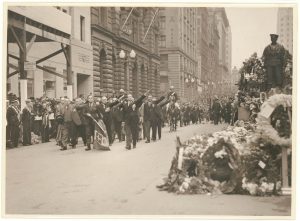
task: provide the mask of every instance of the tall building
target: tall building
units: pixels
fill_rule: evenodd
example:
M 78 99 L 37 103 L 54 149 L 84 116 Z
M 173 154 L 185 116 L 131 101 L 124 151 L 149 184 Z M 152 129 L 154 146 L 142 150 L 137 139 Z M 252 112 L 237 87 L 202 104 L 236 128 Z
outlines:
M 197 40 L 198 38 L 197 52 L 198 68 L 200 69 L 198 78 L 199 77 L 201 84 L 202 85 L 207 82 L 208 75 L 210 74 L 209 57 L 210 50 L 209 49 L 209 40 L 210 36 L 209 23 L 209 16 L 208 9 L 206 8 L 199 8 L 201 7 L 197 8 Z
M 151 88 L 151 95 L 158 96 L 159 92 L 160 78 L 160 62 L 158 48 L 158 43 L 160 38 L 159 27 L 158 8 L 151 8 L 107 7 L 91 7 L 91 31 L 93 51 L 93 65 L 94 95 L 98 97 L 103 95 L 110 96 L 122 88 L 136 97 Z
M 177 8 L 163 8 L 160 12 L 161 31 L 160 44 L 159 48 L 162 67 L 161 66 L 160 74 L 162 82 L 161 87 L 162 91 L 166 90 L 171 85 L 173 85 L 181 100 L 186 101 L 193 100 L 197 94 L 197 86 L 198 78 L 197 67 L 198 63 L 197 58 L 197 8 Z
M 226 51 L 225 53 L 226 65 L 228 69 L 229 73 L 229 75 L 230 75 L 232 63 L 232 39 L 231 28 L 232 27 L 228 26 L 226 32 L 226 44 L 225 51 Z
M 32 68 L 26 71 L 27 90 L 20 93 L 21 87 L 20 81 L 21 77 L 18 73 L 8 78 L 7 83 L 7 91 L 12 93 L 24 95 L 26 92 L 26 97 L 34 97 L 38 98 L 44 96 L 52 98 L 58 98 L 62 96 L 67 96 L 71 99 L 81 94 L 88 95 L 92 90 L 93 75 L 92 68 L 92 52 L 90 32 L 90 7 L 30 7 L 32 6 L 21 7 L 9 7 L 8 12 L 9 29 L 8 36 L 8 53 L 9 55 L 8 64 L 9 69 L 14 66 L 18 66 L 18 61 L 12 57 L 20 57 L 20 50 L 18 45 L 12 32 L 17 32 L 17 37 L 21 38 L 21 31 L 25 29 L 27 46 L 26 55 L 26 61 L 23 67 L 26 69 L 28 62 L 32 64 Z M 20 26 L 16 26 L 15 20 L 25 21 L 24 29 Z M 69 55 L 67 49 L 69 46 L 71 49 Z M 68 94 L 68 86 L 71 85 L 70 89 Z M 68 60 L 65 54 L 68 54 Z M 11 74 L 11 70 L 7 71 Z M 68 83 L 67 78 L 70 78 Z M 69 73 L 67 74 L 69 66 Z
M 230 86 L 231 83 L 230 80 L 232 65 L 232 38 L 230 24 L 227 28 L 226 35 L 226 45 L 225 49 L 226 53 L 225 52 L 226 60 L 226 64 L 228 71 L 227 76 L 229 76 L 229 78 L 227 77 L 223 78 L 222 83 L 223 81 L 224 93 L 225 95 L 229 95 L 231 93 Z
M 218 53 L 218 68 L 217 75 L 213 77 L 213 84 L 215 88 L 212 93 L 216 94 L 223 95 L 229 92 L 229 83 L 228 79 L 230 78 L 231 62 L 231 31 L 228 19 L 224 8 L 210 8 L 209 11 L 210 16 L 212 16 L 218 31 L 219 41 L 218 48 L 219 46 Z
M 292 55 L 293 53 L 293 9 L 291 8 L 280 8 L 278 9 L 277 20 L 277 32 L 279 36 L 278 42 L 282 44 Z
M 205 97 L 210 98 L 214 95 L 216 94 L 217 84 L 217 83 L 219 76 L 220 71 L 219 68 L 219 47 L 220 37 L 218 29 L 216 16 L 213 8 L 208 8 L 208 33 L 209 31 L 208 40 L 209 51 L 208 56 L 208 63 L 209 71 L 206 76 L 204 75 L 202 79 L 202 80 L 204 84 L 204 93 Z
M 228 44 L 229 30 L 228 32 L 229 24 L 226 13 L 224 8 L 214 8 L 219 35 L 220 36 L 219 43 L 219 57 L 220 75 L 218 78 L 218 81 L 223 81 L 228 75 L 228 69 L 229 71 L 228 62 L 228 48 L 229 50 Z
M 231 95 L 237 92 L 238 88 L 238 84 L 240 79 L 240 76 L 239 71 L 235 65 L 231 72 L 230 85 L 230 91 Z

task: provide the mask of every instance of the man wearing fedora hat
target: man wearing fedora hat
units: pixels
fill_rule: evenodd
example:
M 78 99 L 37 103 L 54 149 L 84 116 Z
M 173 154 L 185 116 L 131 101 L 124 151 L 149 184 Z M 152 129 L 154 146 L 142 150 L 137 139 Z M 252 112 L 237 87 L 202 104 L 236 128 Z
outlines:
M 267 74 L 267 90 L 269 90 L 272 88 L 276 87 L 280 88 L 282 87 L 283 79 L 283 68 L 285 64 L 285 50 L 283 46 L 277 43 L 277 41 L 279 36 L 276 34 L 270 34 L 271 40 L 271 44 L 270 44 L 264 49 L 263 54 L 263 58 L 264 64 L 266 68 Z

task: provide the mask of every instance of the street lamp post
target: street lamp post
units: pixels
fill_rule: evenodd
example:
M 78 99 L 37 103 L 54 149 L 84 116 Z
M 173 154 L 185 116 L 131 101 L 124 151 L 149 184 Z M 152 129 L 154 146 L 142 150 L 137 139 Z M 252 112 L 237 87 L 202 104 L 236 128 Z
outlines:
M 131 61 L 130 59 L 134 59 L 136 56 L 136 54 L 134 50 L 132 49 L 129 54 L 129 59 L 127 59 L 126 54 L 126 53 L 122 48 L 119 54 L 119 57 L 123 60 L 124 64 L 127 62 L 126 69 L 127 70 L 124 70 L 126 74 L 125 79 L 125 86 L 128 93 L 129 89 L 129 83 L 130 79 L 129 74 L 129 65 Z

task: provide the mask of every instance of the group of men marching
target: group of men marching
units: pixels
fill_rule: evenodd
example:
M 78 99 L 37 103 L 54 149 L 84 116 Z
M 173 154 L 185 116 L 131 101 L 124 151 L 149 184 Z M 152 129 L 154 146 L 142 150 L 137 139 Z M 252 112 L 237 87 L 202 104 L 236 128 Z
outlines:
M 83 98 L 77 98 L 72 102 L 67 98 L 62 98 L 56 108 L 56 118 L 58 123 L 56 140 L 62 151 L 67 149 L 68 143 L 72 148 L 76 148 L 78 137 L 81 137 L 87 150 L 91 150 L 91 145 L 94 138 L 95 125 L 99 125 L 99 121 L 103 122 L 106 127 L 100 127 L 104 136 L 107 136 L 110 147 L 117 136 L 119 142 L 126 140 L 126 149 L 136 148 L 136 144 L 142 135 L 147 143 L 161 139 L 161 130 L 163 122 L 163 112 L 162 108 L 171 101 L 172 103 L 177 96 L 171 89 L 167 96 L 163 96 L 158 99 L 149 94 L 150 90 L 135 100 L 131 94 L 127 94 L 121 88 L 119 96 L 107 99 L 105 96 L 96 99 L 90 94 L 85 101 Z M 151 129 L 152 133 L 150 138 Z

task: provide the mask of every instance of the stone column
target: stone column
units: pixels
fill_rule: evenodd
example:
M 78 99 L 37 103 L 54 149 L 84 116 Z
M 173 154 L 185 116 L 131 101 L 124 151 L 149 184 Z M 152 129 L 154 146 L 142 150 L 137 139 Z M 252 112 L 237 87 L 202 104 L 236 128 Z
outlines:
M 99 41 L 95 39 L 92 39 L 93 51 L 93 80 L 94 96 L 96 97 L 100 97 L 100 54 L 99 45 Z
M 112 49 L 111 47 L 107 47 L 106 50 L 106 59 L 104 60 L 102 69 L 103 73 L 102 75 L 104 79 L 103 78 L 104 85 L 103 85 L 105 93 L 109 93 L 107 94 L 110 95 L 112 94 L 113 86 L 113 79 L 112 62 Z

